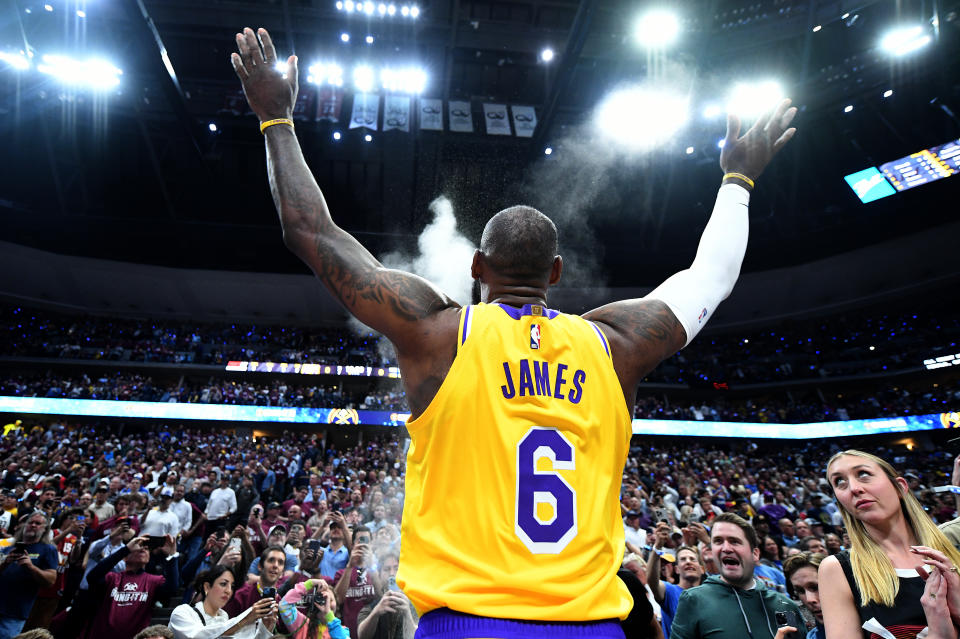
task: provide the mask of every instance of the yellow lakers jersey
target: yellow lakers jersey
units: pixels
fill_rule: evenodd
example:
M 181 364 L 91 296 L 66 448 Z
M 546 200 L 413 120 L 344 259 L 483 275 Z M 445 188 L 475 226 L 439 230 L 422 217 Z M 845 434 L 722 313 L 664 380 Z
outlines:
M 633 600 L 616 574 L 624 552 L 624 530 L 617 498 L 631 433 L 631 422 L 606 339 L 597 326 L 581 318 L 529 304 L 521 309 L 497 304 L 465 307 L 461 313 L 456 357 L 436 396 L 422 415 L 406 424 L 411 438 L 407 462 L 400 565 L 397 581 L 421 614 L 440 607 L 480 616 L 543 621 L 584 621 L 627 617 Z

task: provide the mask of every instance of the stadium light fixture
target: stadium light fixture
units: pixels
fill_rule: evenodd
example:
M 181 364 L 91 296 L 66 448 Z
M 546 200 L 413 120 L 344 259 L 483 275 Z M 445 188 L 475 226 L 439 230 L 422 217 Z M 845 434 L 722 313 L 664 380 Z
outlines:
M 329 63 L 319 62 L 311 65 L 308 69 L 308 82 L 320 85 L 343 86 L 343 70 L 341 66 L 335 63 Z
M 374 40 L 374 37 L 371 35 L 367 35 L 365 38 L 365 42 L 368 44 L 373 44 Z
M 596 111 L 594 122 L 603 136 L 614 142 L 631 150 L 642 151 L 652 149 L 666 142 L 687 123 L 689 116 L 688 100 L 685 96 L 666 90 L 643 87 L 635 87 L 616 91 L 607 97 Z
M 345 43 L 347 43 L 350 41 L 350 37 L 349 33 L 343 32 L 340 36 L 340 40 Z
M 541 51 L 540 55 L 540 59 L 544 62 L 549 62 L 553 60 L 555 55 L 551 47 L 546 47 Z
M 214 133 L 218 131 L 218 127 L 216 123 L 212 122 L 211 121 L 208 125 L 208 130 L 213 133 Z
M 732 89 L 727 101 L 727 111 L 746 119 L 756 118 L 765 112 L 777 106 L 784 99 L 785 94 L 780 84 L 771 80 L 752 83 L 738 83 Z
M 38 71 L 56 78 L 65 84 L 86 86 L 98 90 L 104 90 L 112 88 L 119 84 L 122 70 L 103 60 L 93 59 L 82 61 L 59 55 L 48 54 L 41 57 L 41 62 L 37 67 Z
M 363 4 L 363 10 L 366 15 L 371 15 L 374 13 L 375 7 L 371 0 L 366 0 Z
M 77 17 L 82 18 L 86 18 L 87 16 L 86 12 L 85 11 L 81 9 L 77 9 L 76 12 Z
M 720 105 L 713 103 L 715 104 L 709 104 L 704 108 L 703 113 L 703 117 L 706 119 L 715 119 L 719 117 L 723 114 L 723 109 Z
M 549 146 L 544 149 L 544 155 L 548 155 L 546 156 L 552 155 L 553 151 L 552 147 L 549 147 Z
M 887 98 L 891 97 L 894 93 L 892 89 L 888 89 L 882 94 L 883 98 Z
M 365 142 L 371 142 L 373 138 L 371 134 L 366 134 L 364 137 Z
M 393 4 L 389 4 L 387 8 L 387 13 L 390 17 L 395 15 L 397 10 L 395 5 Z
M 420 10 L 418 6 L 415 5 L 410 8 L 410 17 L 414 19 L 418 18 L 420 14 Z
M 844 107 L 844 113 L 848 113 L 852 112 L 854 108 L 853 105 L 848 105 Z
M 377 11 L 380 16 L 382 17 L 386 14 L 387 10 L 387 6 L 383 3 L 379 3 L 377 7 Z
M 822 25 L 817 25 L 813 27 L 812 31 L 815 33 L 816 33 L 822 30 Z
M 47 12 L 53 12 L 53 6 L 50 4 L 46 4 L 45 3 L 44 8 Z
M 340 132 L 339 131 L 335 131 L 332 136 L 334 140 L 339 141 L 341 138 L 342 137 Z
M 345 10 L 349 13 L 353 12 L 355 7 L 355 3 L 351 0 L 345 0 L 344 5 Z
M 389 92 L 416 94 L 422 93 L 426 87 L 427 81 L 427 75 L 424 70 L 416 67 L 411 67 L 396 69 L 387 67 L 381 70 L 381 84 L 383 89 Z
M 905 55 L 917 50 L 932 42 L 929 34 L 924 34 L 922 26 L 913 26 L 911 27 L 903 27 L 891 30 L 882 39 L 880 45 L 882 49 L 892 55 L 897 57 Z
M 688 146 L 685 151 L 685 152 L 687 155 L 691 155 L 694 153 L 695 149 L 693 146 Z
M 635 29 L 635 36 L 639 44 L 648 48 L 664 48 L 671 44 L 677 39 L 680 29 L 679 21 L 675 13 L 662 9 L 653 9 L 642 15 L 637 22 Z
M 725 138 L 720 138 L 717 143 L 717 147 L 722 150 L 725 144 Z
M 375 77 L 373 69 L 370 66 L 362 65 L 355 68 L 353 74 L 353 80 L 355 88 L 359 91 L 364 92 L 369 92 L 374 86 Z
M 21 53 L 4 52 L 0 51 L 0 61 L 5 63 L 16 70 L 21 71 L 29 69 L 30 65 L 29 59 Z

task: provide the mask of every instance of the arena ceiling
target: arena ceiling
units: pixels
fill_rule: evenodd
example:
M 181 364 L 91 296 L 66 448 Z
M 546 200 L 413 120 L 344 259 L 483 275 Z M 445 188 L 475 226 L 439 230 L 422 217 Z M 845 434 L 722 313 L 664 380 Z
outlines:
M 254 117 L 237 108 L 238 82 L 228 62 L 234 35 L 242 26 L 269 28 L 282 55 L 296 53 L 301 61 L 301 92 L 317 91 L 302 76 L 313 61 L 335 61 L 342 66 L 416 64 L 428 73 L 424 97 L 470 101 L 476 132 L 348 130 L 353 89 L 346 85 L 340 122 L 299 121 L 298 135 L 337 221 L 378 253 L 414 249 L 417 235 L 430 220 L 429 203 L 442 194 L 450 199 L 461 231 L 473 242 L 490 214 L 518 201 L 537 206 L 560 221 L 563 249 L 590 276 L 574 282 L 630 286 L 647 284 L 690 262 L 719 181 L 717 140 L 723 135 L 723 120 L 703 117 L 703 108 L 723 97 L 736 82 L 775 78 L 800 108 L 797 137 L 762 178 L 754 198 L 748 271 L 792 266 L 941 225 L 956 218 L 960 177 L 934 182 L 864 206 L 843 181 L 844 176 L 960 137 L 960 1 L 687 0 L 668 4 L 681 17 L 679 42 L 659 52 L 646 51 L 633 36 L 635 18 L 654 3 L 605 0 L 420 0 L 417 18 L 339 11 L 334 0 L 11 0 L 0 9 L 0 51 L 51 54 L 104 57 L 123 71 L 117 88 L 99 93 L 64 86 L 51 76 L 0 62 L 0 138 L 6 151 L 0 178 L 0 239 L 60 253 L 182 267 L 293 273 L 305 270 L 283 247 L 266 179 L 263 145 Z M 618 86 L 672 85 L 688 97 L 692 114 L 687 125 L 652 152 L 614 152 L 594 128 L 595 108 Z M 482 103 L 534 106 L 539 124 L 532 138 L 486 135 Z M 918 25 L 932 36 L 928 47 L 894 58 L 878 47 L 884 32 L 899 24 Z M 916 261 L 924 258 L 914 250 L 890 259 Z M 556 53 L 549 63 L 540 56 L 546 46 Z

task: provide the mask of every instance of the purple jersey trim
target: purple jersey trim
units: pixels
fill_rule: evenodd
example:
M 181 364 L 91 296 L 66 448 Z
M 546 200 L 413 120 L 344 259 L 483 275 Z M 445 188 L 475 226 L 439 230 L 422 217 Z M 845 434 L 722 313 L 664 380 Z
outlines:
M 610 352 L 607 341 L 604 335 L 600 329 L 593 322 L 589 322 L 590 324 L 598 334 L 599 338 L 602 343 L 608 357 L 610 357 Z
M 446 608 L 441 608 L 430 611 L 421 617 L 414 639 L 467 639 L 477 637 L 496 639 L 626 639 L 618 620 L 607 620 L 575 623 L 571 622 L 543 622 L 481 617 L 453 611 Z
M 533 305 L 528 304 L 518 309 L 518 308 L 503 304 L 498 304 L 498 306 L 506 312 L 513 319 L 518 320 L 522 317 L 527 316 L 533 316 L 532 307 Z M 561 312 L 543 307 L 542 308 L 542 315 L 538 315 L 548 319 L 552 319 L 558 316 Z
M 469 332 L 470 322 L 470 318 L 472 307 L 468 305 L 465 310 L 462 335 L 461 340 L 461 345 L 464 344 Z

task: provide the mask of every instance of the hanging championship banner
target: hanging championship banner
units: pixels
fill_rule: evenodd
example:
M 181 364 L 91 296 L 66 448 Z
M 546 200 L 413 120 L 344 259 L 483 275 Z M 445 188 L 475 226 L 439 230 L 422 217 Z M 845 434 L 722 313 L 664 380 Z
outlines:
M 510 107 L 512 114 L 515 132 L 518 137 L 533 137 L 537 123 L 536 113 L 534 107 L 526 106 L 517 106 L 513 105 Z
M 317 121 L 329 121 L 338 122 L 340 118 L 343 101 L 343 91 L 341 88 L 332 86 L 323 86 L 318 89 L 317 94 L 316 114 L 315 116 Z
M 363 93 L 356 93 L 354 97 L 352 116 L 349 128 L 366 128 L 374 130 L 378 130 L 379 101 L 379 94 Z
M 483 106 L 486 125 L 486 132 L 490 135 L 512 135 L 509 122 L 507 118 L 507 112 L 506 105 L 484 103 Z
M 448 103 L 449 115 L 449 126 L 451 131 L 458 132 L 473 132 L 473 124 L 470 103 L 465 101 L 451 101 Z
M 409 131 L 410 103 L 410 98 L 407 96 L 386 96 L 384 108 L 384 131 L 395 130 Z
M 300 91 L 294 106 L 292 117 L 296 120 L 309 120 L 312 114 L 311 103 L 313 92 L 307 91 Z
M 419 98 L 420 130 L 435 130 L 439 131 L 443 130 L 442 103 L 442 99 L 424 98 Z

